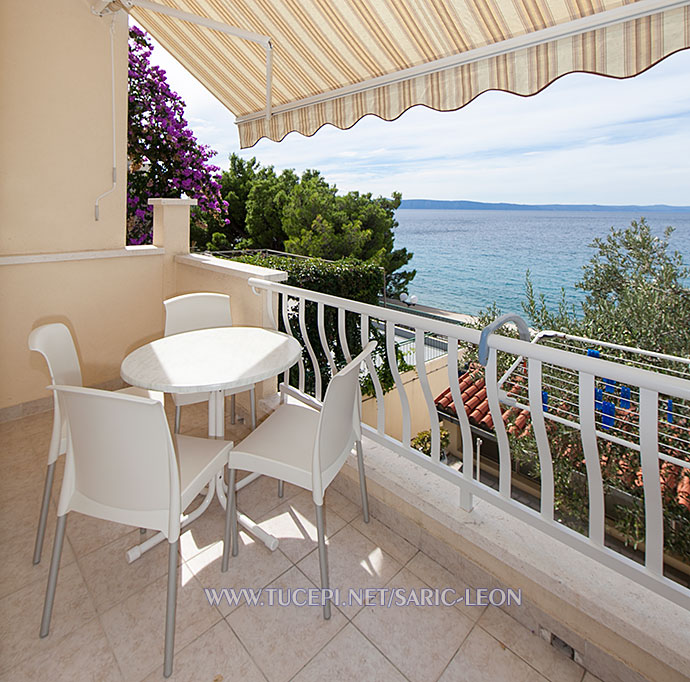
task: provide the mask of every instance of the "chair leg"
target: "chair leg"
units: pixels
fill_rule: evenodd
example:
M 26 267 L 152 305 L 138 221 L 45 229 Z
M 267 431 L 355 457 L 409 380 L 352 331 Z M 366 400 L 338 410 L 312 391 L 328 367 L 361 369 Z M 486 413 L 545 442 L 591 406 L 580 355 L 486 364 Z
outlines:
M 169 543 L 168 577 L 167 592 L 166 616 L 164 659 L 164 677 L 168 678 L 172 673 L 173 664 L 177 590 L 177 571 L 179 547 L 179 538 L 175 543 Z
M 329 583 L 327 557 L 326 551 L 324 522 L 323 511 L 323 505 L 315 505 L 316 513 L 318 540 L 318 549 L 320 572 L 322 595 L 329 589 Z M 330 619 L 331 611 L 330 599 L 323 602 L 323 615 L 325 620 Z
M 229 469 L 228 495 L 226 506 L 226 515 L 225 524 L 223 553 L 221 569 L 222 572 L 227 572 L 229 563 L 230 550 L 232 547 L 232 555 L 237 557 L 238 551 L 238 536 L 236 506 L 236 469 Z
M 55 461 L 48 465 L 45 478 L 42 504 L 40 513 L 33 558 L 33 564 L 37 564 L 40 562 L 48 515 L 53 483 L 55 467 Z
M 232 393 L 231 398 L 231 423 L 233 426 L 236 422 L 236 395 Z
M 231 513 L 230 517 L 232 540 L 231 548 L 233 556 L 238 556 L 239 542 L 237 518 L 237 511 L 236 502 L 237 498 L 236 487 L 236 470 L 231 468 L 229 478 L 229 500 Z
M 369 512 L 368 497 L 364 464 L 361 440 L 356 442 L 356 446 L 361 495 L 363 519 L 365 523 L 369 523 Z
M 49 634 L 50 625 L 58 575 L 65 533 L 67 514 L 58 517 L 54 541 L 53 549 L 44 605 L 40 633 L 40 637 L 43 638 Z
M 278 482 L 278 496 L 279 498 L 283 498 L 284 494 L 284 481 L 280 480 Z
M 181 408 L 180 406 L 176 406 L 175 411 L 174 431 L 175 433 L 179 433 L 180 428 Z
M 250 390 L 250 404 L 251 426 L 252 430 L 256 429 L 256 408 L 255 393 L 255 389 L 253 386 Z

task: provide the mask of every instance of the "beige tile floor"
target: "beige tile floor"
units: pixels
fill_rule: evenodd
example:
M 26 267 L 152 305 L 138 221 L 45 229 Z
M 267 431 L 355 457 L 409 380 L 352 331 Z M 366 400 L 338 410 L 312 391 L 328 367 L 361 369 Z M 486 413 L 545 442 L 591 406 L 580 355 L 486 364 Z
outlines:
M 280 548 L 273 553 L 242 532 L 240 552 L 225 575 L 220 570 L 223 513 L 217 501 L 182 534 L 174 680 L 220 682 L 229 680 L 282 682 L 286 681 L 349 680 L 476 682 L 597 682 L 594 678 L 498 609 L 464 605 L 455 607 L 352 605 L 334 609 L 331 621 L 323 621 L 320 606 L 290 606 L 208 605 L 203 588 L 311 588 L 319 584 L 313 507 L 308 493 L 286 484 L 284 498 L 278 499 L 275 481 L 261 478 L 240 492 L 238 506 L 280 539 Z M 124 551 L 140 540 L 138 530 L 73 514 L 69 518 L 50 636 L 39 640 L 38 633 L 55 521 L 54 510 L 62 469 L 59 463 L 50 526 L 40 566 L 31 562 L 52 414 L 44 413 L 0 425 L 0 682 L 28 680 L 163 680 L 162 664 L 167 548 L 162 544 L 129 566 Z M 358 506 L 332 490 L 325 496 L 331 585 L 339 588 L 394 587 L 408 590 L 427 587 L 465 589 L 461 581 L 377 520 L 364 525 Z M 183 410 L 183 433 L 205 435 L 205 407 L 192 405 Z M 238 441 L 248 432 L 245 426 L 227 423 L 227 438 Z

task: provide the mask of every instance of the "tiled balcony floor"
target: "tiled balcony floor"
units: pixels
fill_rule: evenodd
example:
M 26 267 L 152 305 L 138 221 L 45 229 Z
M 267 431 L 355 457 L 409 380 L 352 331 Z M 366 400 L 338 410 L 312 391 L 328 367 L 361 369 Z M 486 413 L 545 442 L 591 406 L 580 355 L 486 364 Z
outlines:
M 228 681 L 383 680 L 497 682 L 596 682 L 595 678 L 495 607 L 350 606 L 334 609 L 331 621 L 323 621 L 319 606 L 210 606 L 202 588 L 245 587 L 311 588 L 319 584 L 313 508 L 309 494 L 286 484 L 284 499 L 278 499 L 275 481 L 261 478 L 240 492 L 238 506 L 280 539 L 280 548 L 273 553 L 242 532 L 240 552 L 225 575 L 220 572 L 223 513 L 217 501 L 182 534 L 174 673 L 172 679 L 215 682 Z M 40 566 L 33 566 L 31 560 L 52 418 L 49 412 L 0 425 L 0 519 L 2 556 L 0 567 L 0 682 L 27 680 L 162 680 L 162 665 L 167 549 L 165 542 L 129 566 L 124 551 L 139 541 L 139 530 L 70 514 L 50 636 L 41 641 L 38 634 L 55 522 L 54 508 Z M 375 519 L 364 525 L 359 507 L 331 489 L 325 498 L 331 584 L 338 588 L 395 587 L 409 589 L 427 587 L 465 589 L 457 578 Z M 183 433 L 205 435 L 205 407 L 192 405 L 183 410 Z M 245 426 L 227 423 L 227 438 L 238 441 L 248 432 Z M 62 469 L 60 460 L 53 499 L 57 499 Z

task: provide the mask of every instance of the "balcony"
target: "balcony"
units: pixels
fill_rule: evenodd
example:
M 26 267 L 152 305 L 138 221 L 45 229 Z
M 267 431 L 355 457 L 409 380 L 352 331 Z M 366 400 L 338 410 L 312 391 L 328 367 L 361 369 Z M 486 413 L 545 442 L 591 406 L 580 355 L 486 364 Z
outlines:
M 281 500 L 272 481 L 261 478 L 240 491 L 238 507 L 280 538 L 280 547 L 274 553 L 242 532 L 240 551 L 226 575 L 220 572 L 223 513 L 217 502 L 181 536 L 181 563 L 174 677 L 180 680 L 277 680 L 356 679 L 364 675 L 376 680 L 569 680 L 581 682 L 585 670 L 532 633 L 505 611 L 493 606 L 350 606 L 335 610 L 330 622 L 323 621 L 319 606 L 210 606 L 202 588 L 315 588 L 318 584 L 313 507 L 309 494 L 287 485 Z M 159 546 L 129 566 L 124 552 L 139 540 L 139 530 L 72 514 L 67 524 L 67 538 L 50 637 L 40 640 L 38 631 L 49 558 L 47 550 L 40 566 L 31 566 L 32 547 L 52 420 L 49 411 L 0 424 L 3 537 L 0 680 L 70 679 L 127 680 L 161 679 L 167 550 Z M 436 546 L 422 541 L 425 552 L 386 525 L 386 509 L 372 497 L 374 516 L 368 525 L 362 522 L 358 499 L 348 499 L 349 482 L 346 473 L 326 495 L 326 516 L 332 583 L 344 593 L 348 587 L 415 590 L 451 588 L 463 596 L 468 585 L 433 558 Z M 183 432 L 204 436 L 207 419 L 204 406 L 189 406 L 183 413 Z M 228 437 L 239 441 L 249 429 L 227 422 Z M 52 542 L 54 518 L 45 545 Z M 369 596 L 378 601 L 381 593 L 374 592 Z M 597 680 L 587 673 L 586 682 Z
M 665 577 L 659 504 L 649 506 L 644 564 L 613 554 L 604 542 L 604 504 L 593 504 L 592 528 L 572 534 L 544 509 L 532 510 L 511 497 L 511 451 L 502 448 L 497 491 L 484 484 L 469 465 L 456 470 L 441 464 L 434 396 L 457 380 L 458 342 L 477 344 L 480 336 L 457 325 L 337 299 L 314 300 L 308 292 L 283 289 L 284 273 L 189 254 L 189 200 L 156 199 L 153 246 L 124 248 L 125 218 L 127 19 L 121 12 L 104 22 L 89 11 L 90 4 L 73 0 L 61 3 L 7 3 L 5 25 L 27 27 L 38 49 L 26 50 L 26 31 L 6 31 L 1 47 L 9 69 L 4 80 L 2 217 L 0 269 L 0 317 L 3 321 L 0 396 L 0 497 L 3 557 L 0 563 L 0 680 L 43 679 L 161 679 L 165 559 L 162 546 L 127 565 L 124 552 L 138 541 L 140 531 L 75 517 L 70 518 L 50 637 L 37 637 L 49 561 L 32 567 L 31 556 L 52 417 L 45 363 L 27 350 L 27 336 L 36 325 L 63 321 L 74 332 L 87 386 L 117 388 L 121 360 L 133 349 L 163 334 L 163 299 L 196 290 L 229 293 L 236 324 L 273 327 L 295 323 L 289 311 L 321 306 L 336 318 L 335 332 L 314 337 L 303 358 L 304 384 L 295 376 L 286 399 L 303 399 L 307 389 L 316 405 L 327 380 L 331 345 L 346 356 L 338 325 L 367 330 L 373 318 L 385 329 L 382 346 L 394 354 L 396 324 L 415 330 L 415 351 L 408 353 L 409 373 L 392 375 L 396 389 L 384 395 L 376 384 L 365 408 L 366 436 L 364 447 L 373 517 L 369 526 L 360 522 L 356 467 L 347 465 L 326 497 L 331 576 L 336 587 L 423 589 L 520 589 L 522 606 L 342 606 L 326 624 L 317 607 L 209 606 L 203 587 L 310 587 L 316 585 L 313 518 L 303 493 L 288 488 L 280 500 L 272 483 L 262 479 L 241 490 L 239 505 L 278 535 L 281 545 L 274 553 L 242 534 L 243 547 L 226 576 L 219 573 L 220 509 L 216 503 L 183 534 L 175 674 L 177 679 L 335 679 L 460 680 L 556 680 L 626 682 L 687 680 L 690 663 L 687 589 Z M 589 381 L 601 370 L 596 360 L 492 337 L 491 350 L 529 358 L 527 362 L 566 366 Z M 607 366 L 604 377 L 634 384 L 656 398 L 670 392 L 679 400 L 688 400 L 688 383 Z M 188 407 L 183 415 L 182 432 L 204 435 L 205 408 Z M 432 429 L 432 457 L 410 449 L 410 437 L 422 429 Z M 425 337 L 431 333 L 445 339 L 447 355 L 427 361 Z M 268 380 L 256 391 L 266 414 L 275 398 L 278 383 Z M 644 489 L 652 500 L 660 486 L 651 457 Z M 325 362 L 321 384 L 308 385 L 309 364 Z M 500 410 L 501 395 L 490 362 L 486 374 L 495 389 L 492 411 Z M 590 489 L 599 495 L 591 448 L 586 475 Z M 645 417 L 646 438 L 654 439 L 655 418 Z M 239 441 L 247 431 L 228 425 L 228 436 Z
M 383 359 L 394 356 L 398 324 L 413 330 L 416 344 L 406 361 L 415 367 L 403 376 L 391 365 L 395 390 L 384 396 L 373 372 L 373 395 L 365 401 L 365 453 L 373 520 L 367 525 L 360 520 L 356 462 L 348 463 L 328 493 L 326 502 L 332 584 L 341 590 L 388 589 L 367 594 L 371 603 L 340 605 L 330 623 L 322 621 L 319 606 L 209 605 L 203 588 L 310 588 L 318 585 L 315 528 L 308 495 L 289 486 L 281 500 L 272 481 L 258 480 L 240 491 L 239 507 L 279 538 L 280 548 L 273 553 L 244 533 L 240 553 L 225 576 L 219 572 L 223 516 L 217 502 L 182 535 L 181 577 L 175 675 L 180 679 L 319 679 L 327 674 L 350 680 L 374 670 L 376 679 L 440 680 L 683 680 L 688 666 L 687 589 L 662 575 L 659 539 L 651 535 L 643 566 L 609 549 L 598 534 L 604 511 L 595 505 L 589 534 L 575 534 L 545 509 L 531 509 L 511 496 L 510 452 L 501 454 L 497 491 L 485 484 L 469 466 L 454 469 L 441 463 L 433 396 L 457 374 L 460 340 L 478 344 L 479 333 L 459 325 L 287 287 L 282 273 L 186 252 L 187 201 L 156 201 L 156 246 L 144 254 L 123 257 L 158 264 L 153 275 L 163 282 L 163 294 L 149 293 L 146 306 L 160 306 L 167 296 L 201 289 L 230 293 L 236 323 L 282 328 L 299 336 L 305 348 L 300 367 L 281 388 L 286 398 L 318 405 L 328 380 L 330 362 L 349 353 L 353 330 L 382 334 Z M 6 550 L 2 568 L 3 655 L 0 679 L 35 679 L 59 668 L 61 677 L 135 680 L 161 677 L 165 556 L 160 546 L 129 566 L 124 552 L 138 541 L 138 530 L 77 517 L 70 519 L 51 635 L 43 641 L 37 637 L 48 562 L 31 566 L 31 551 L 51 425 L 50 400 L 43 398 L 1 410 L 3 539 Z M 490 400 L 503 401 L 491 360 L 499 350 L 554 366 L 565 365 L 582 377 L 603 372 L 602 360 L 495 336 L 490 337 L 486 382 L 497 387 Z M 395 588 L 410 596 L 426 588 L 452 590 L 472 601 L 487 600 L 480 589 L 520 590 L 521 605 L 501 603 L 499 591 L 491 604 L 379 606 Z M 606 363 L 606 377 L 635 382 L 639 390 L 688 399 L 687 382 Z M 114 388 L 120 360 L 127 351 L 162 333 L 154 319 L 143 332 L 131 321 L 128 330 L 134 337 L 114 353 L 105 349 L 91 355 L 109 367 L 111 380 L 86 382 Z M 205 435 L 205 407 L 186 407 L 181 430 L 192 435 Z M 410 437 L 423 428 L 432 428 L 432 457 L 409 448 Z M 258 390 L 262 415 L 277 401 L 276 381 L 266 381 Z M 304 337 L 299 320 L 313 306 L 319 329 Z M 443 339 L 445 355 L 430 358 L 425 338 Z M 228 438 L 238 441 L 248 432 L 243 425 L 227 425 Z M 89 363 L 89 340 L 77 333 L 84 359 Z M 38 361 L 34 370 L 46 385 L 46 371 Z

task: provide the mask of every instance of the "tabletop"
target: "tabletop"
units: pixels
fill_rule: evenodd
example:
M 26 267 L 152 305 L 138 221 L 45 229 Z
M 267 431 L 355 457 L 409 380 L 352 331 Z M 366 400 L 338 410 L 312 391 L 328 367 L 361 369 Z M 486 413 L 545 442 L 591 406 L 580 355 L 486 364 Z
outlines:
M 279 332 L 256 327 L 223 327 L 186 332 L 161 338 L 136 349 L 125 358 L 121 366 L 121 377 L 127 383 L 147 389 L 176 393 L 189 393 L 220 390 L 251 385 L 275 376 L 291 367 L 300 357 L 302 348 L 295 338 Z

